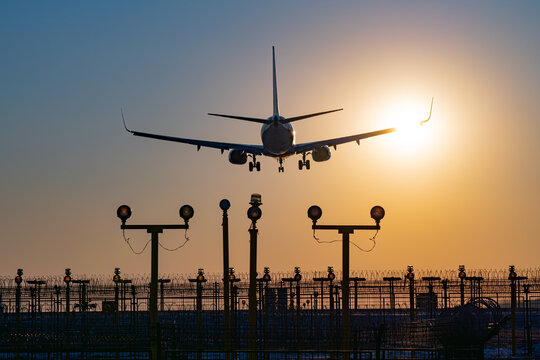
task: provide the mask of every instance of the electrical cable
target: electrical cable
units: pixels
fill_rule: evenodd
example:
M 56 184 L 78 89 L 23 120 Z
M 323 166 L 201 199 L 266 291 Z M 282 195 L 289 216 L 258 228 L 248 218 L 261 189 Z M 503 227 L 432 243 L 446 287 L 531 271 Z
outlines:
M 351 244 L 360 250 L 364 252 L 370 252 L 375 248 L 376 244 L 376 243 L 375 239 L 378 233 L 378 229 L 374 236 L 368 239 L 373 242 L 373 246 L 369 249 L 367 250 L 362 248 L 353 241 L 350 241 L 350 245 Z M 315 228 L 313 231 L 313 237 L 319 244 L 328 243 L 341 242 L 342 240 L 340 239 L 336 240 L 322 241 L 318 238 L 316 237 L 315 232 Z
M 185 240 L 182 244 L 175 248 L 171 249 L 166 247 L 160 243 L 159 242 L 159 246 L 165 250 L 170 251 L 175 251 L 185 246 L 190 239 L 187 235 L 187 230 L 189 229 L 185 229 Z
M 135 251 L 130 242 L 130 238 L 126 238 L 125 234 L 125 230 L 123 228 L 122 233 L 123 237 L 125 241 L 128 245 L 134 254 L 139 255 L 143 253 L 147 247 L 151 240 L 151 239 L 148 240 L 140 252 Z

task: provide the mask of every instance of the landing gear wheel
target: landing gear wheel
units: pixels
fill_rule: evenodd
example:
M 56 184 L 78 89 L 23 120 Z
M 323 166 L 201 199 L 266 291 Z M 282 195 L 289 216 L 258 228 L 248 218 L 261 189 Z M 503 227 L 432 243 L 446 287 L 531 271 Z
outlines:
M 255 165 L 254 166 L 256 169 L 258 173 L 260 170 L 260 162 L 257 161 Z
M 249 171 L 252 172 L 254 167 L 253 163 L 251 161 L 249 164 Z
M 310 168 L 310 160 L 306 160 L 305 165 L 307 170 L 311 169 Z
M 298 166 L 299 170 L 302 170 L 303 166 L 303 161 L 301 160 L 298 161 Z M 307 169 L 307 164 L 306 167 Z

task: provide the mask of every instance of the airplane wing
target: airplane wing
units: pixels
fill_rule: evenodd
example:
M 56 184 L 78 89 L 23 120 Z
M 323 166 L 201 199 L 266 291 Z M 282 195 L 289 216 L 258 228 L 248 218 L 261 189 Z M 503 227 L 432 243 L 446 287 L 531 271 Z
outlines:
M 335 147 L 338 145 L 355 141 L 358 145 L 360 142 L 360 140 L 393 132 L 397 131 L 397 128 L 389 128 L 385 129 L 371 132 L 337 138 L 313 142 L 308 143 L 298 144 L 293 147 L 292 153 L 298 154 L 313 150 L 315 148 L 323 146 L 331 146 Z M 431 117 L 433 105 L 433 97 L 432 99 L 429 116 L 418 124 L 423 125 L 429 121 Z
M 393 132 L 397 130 L 396 128 L 389 128 L 385 129 L 371 132 L 354 135 L 331 139 L 313 142 L 298 144 L 293 147 L 293 152 L 296 154 L 302 153 L 313 150 L 315 148 L 323 146 L 335 146 L 342 144 L 355 141 L 359 144 L 360 140 Z
M 206 147 L 219 149 L 223 152 L 225 150 L 241 150 L 252 154 L 259 155 L 263 155 L 263 146 L 259 145 L 250 145 L 231 143 L 208 141 L 175 137 L 148 133 L 136 131 L 129 130 L 126 126 L 124 118 L 124 126 L 126 130 L 136 136 L 151 138 L 161 140 L 170 141 L 189 144 L 196 145 L 198 150 L 202 147 Z

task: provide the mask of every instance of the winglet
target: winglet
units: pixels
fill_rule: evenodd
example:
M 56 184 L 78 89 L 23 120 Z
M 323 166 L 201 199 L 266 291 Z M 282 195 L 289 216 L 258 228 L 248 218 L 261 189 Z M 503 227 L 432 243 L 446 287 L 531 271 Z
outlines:
M 133 133 L 133 131 L 132 131 L 127 128 L 123 112 L 123 110 L 121 107 L 121 112 L 123 123 L 125 130 L 131 133 Z
M 432 99 L 429 115 L 427 119 L 423 121 L 420 122 L 421 125 L 423 125 L 430 120 L 432 112 L 433 102 L 433 97 Z
M 276 70 L 275 59 L 275 53 L 274 46 L 272 46 L 273 64 L 273 116 L 278 117 L 279 117 L 278 103 L 277 88 Z

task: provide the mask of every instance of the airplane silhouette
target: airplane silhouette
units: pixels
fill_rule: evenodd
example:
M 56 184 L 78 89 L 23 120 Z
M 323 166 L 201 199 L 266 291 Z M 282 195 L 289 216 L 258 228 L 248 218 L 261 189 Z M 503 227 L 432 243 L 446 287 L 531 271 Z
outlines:
M 229 160 L 232 164 L 241 165 L 247 163 L 250 156 L 249 167 L 250 172 L 254 170 L 260 171 L 260 163 L 256 157 L 262 155 L 277 158 L 279 162 L 278 172 L 284 172 L 283 160 L 291 155 L 302 154 L 302 159 L 298 161 L 298 166 L 301 171 L 304 166 L 308 171 L 310 167 L 310 160 L 305 159 L 310 153 L 314 162 L 321 162 L 329 160 L 331 156 L 330 146 L 337 150 L 337 145 L 355 141 L 359 146 L 360 140 L 394 132 L 397 128 L 390 128 L 359 134 L 307 143 L 295 144 L 295 134 L 291 122 L 339 111 L 344 109 L 338 109 L 320 112 L 288 118 L 283 117 L 279 115 L 277 89 L 275 54 L 274 46 L 272 47 L 273 65 L 273 115 L 266 119 L 211 113 L 207 115 L 236 119 L 262 124 L 261 135 L 262 145 L 253 145 L 219 142 L 182 138 L 136 131 L 128 130 L 122 110 L 122 117 L 125 129 L 136 136 L 196 145 L 198 151 L 202 147 L 217 148 L 223 152 L 229 149 Z M 430 120 L 433 103 L 433 98 L 428 118 L 419 123 L 423 124 Z

